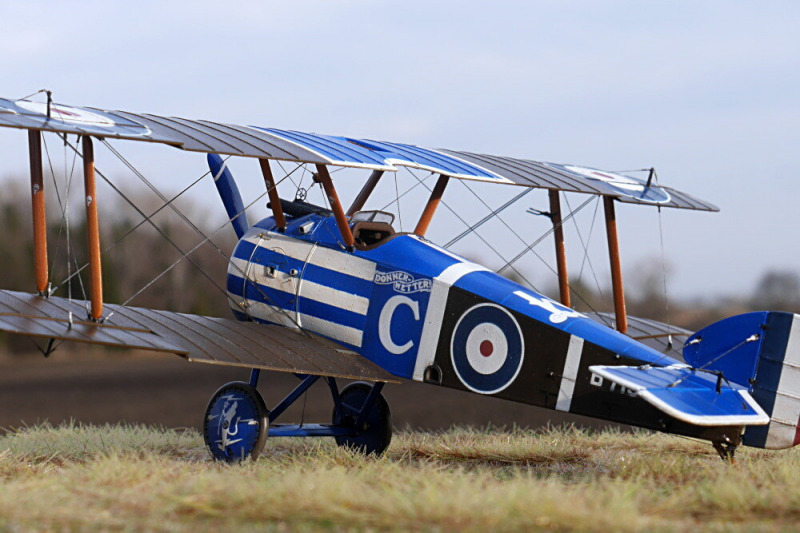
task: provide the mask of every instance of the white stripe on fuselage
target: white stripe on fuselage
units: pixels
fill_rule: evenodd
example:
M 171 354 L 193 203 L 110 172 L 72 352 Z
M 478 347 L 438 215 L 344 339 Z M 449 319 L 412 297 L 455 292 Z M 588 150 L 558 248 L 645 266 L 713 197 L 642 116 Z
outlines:
M 582 338 L 572 335 L 570 338 L 560 385 L 556 406 L 556 410 L 569 411 L 571 406 L 571 402 L 573 397 L 575 384 L 581 360 L 584 342 Z
M 297 317 L 305 329 L 353 346 L 361 347 L 363 339 L 363 331 L 299 312 Z M 262 302 L 250 302 L 247 310 L 249 315 L 254 318 L 280 324 L 297 330 L 297 325 L 290 319 L 282 309 Z
M 366 315 L 369 305 L 369 298 L 343 291 L 305 279 L 301 280 L 281 271 L 276 270 L 274 276 L 268 275 L 261 269 L 252 267 L 261 265 L 252 265 L 249 272 L 250 280 L 267 287 L 293 295 L 297 295 L 297 283 L 300 282 L 300 296 L 362 315 Z M 232 258 L 231 261 L 237 270 L 244 271 L 247 266 L 247 260 Z
M 339 251 L 330 249 L 277 233 L 257 228 L 253 228 L 242 238 L 248 242 L 260 247 L 278 252 L 297 260 L 330 270 L 341 272 L 351 276 L 366 280 L 373 281 L 376 263 Z
M 434 280 L 424 322 L 413 375 L 413 379 L 419 381 L 423 380 L 425 369 L 434 363 L 450 287 L 464 276 L 472 272 L 483 271 L 489 271 L 484 267 L 470 262 L 459 262 L 448 267 L 438 276 Z

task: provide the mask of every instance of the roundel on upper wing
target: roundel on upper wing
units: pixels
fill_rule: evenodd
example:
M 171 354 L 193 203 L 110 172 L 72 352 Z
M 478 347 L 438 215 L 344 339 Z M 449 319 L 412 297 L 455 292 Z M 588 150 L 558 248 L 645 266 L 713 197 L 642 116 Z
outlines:
M 454 369 L 461 382 L 470 390 L 483 394 L 494 394 L 507 388 L 516 378 L 522 366 L 524 351 L 524 342 L 522 332 L 516 320 L 506 309 L 494 304 L 484 303 L 472 307 L 462 314 L 453 331 L 451 342 L 451 356 Z
M 112 133 L 123 133 L 127 135 L 145 136 L 151 134 L 150 129 L 142 124 L 99 110 L 91 110 L 53 103 L 49 107 L 49 121 L 55 121 L 84 128 L 105 131 Z M 48 103 L 24 101 L 16 101 L 16 107 L 45 116 L 48 115 Z
M 618 173 L 598 170 L 591 168 L 572 165 L 562 165 L 550 163 L 546 165 L 573 173 L 595 180 L 603 182 L 617 193 L 623 196 L 634 198 L 638 200 L 655 203 L 668 203 L 671 199 L 670 194 L 660 186 L 653 184 L 648 185 L 647 182 L 636 178 Z
M 62 122 L 87 126 L 93 126 L 109 128 L 116 126 L 116 122 L 105 116 L 84 109 L 58 104 L 51 104 L 50 109 L 51 117 Z M 27 110 L 46 115 L 48 107 L 45 103 L 25 101 L 20 101 L 16 104 L 22 108 Z

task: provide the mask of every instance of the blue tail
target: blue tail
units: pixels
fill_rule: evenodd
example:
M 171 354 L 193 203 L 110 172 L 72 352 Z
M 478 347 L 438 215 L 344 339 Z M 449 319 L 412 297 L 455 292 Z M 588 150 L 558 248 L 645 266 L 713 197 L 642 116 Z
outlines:
M 724 319 L 698 331 L 687 340 L 683 352 L 685 361 L 693 367 L 722 372 L 727 379 L 747 388 L 758 403 L 770 417 L 769 425 L 757 427 L 748 427 L 743 438 L 743 443 L 748 446 L 777 449 L 790 447 L 800 442 L 800 315 L 782 312 L 753 312 Z
M 219 155 L 215 154 L 209 153 L 207 157 L 209 167 L 219 194 L 238 238 L 241 238 L 249 228 L 249 224 L 241 195 L 232 175 Z

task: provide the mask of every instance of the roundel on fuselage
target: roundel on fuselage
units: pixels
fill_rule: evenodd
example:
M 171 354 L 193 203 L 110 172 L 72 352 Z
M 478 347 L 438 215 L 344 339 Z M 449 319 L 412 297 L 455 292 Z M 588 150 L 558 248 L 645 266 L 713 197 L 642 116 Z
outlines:
M 456 324 L 452 334 L 450 350 L 453 367 L 459 379 L 468 389 L 481 394 L 494 394 L 507 388 L 516 378 L 522 366 L 524 355 L 524 342 L 522 332 L 516 320 L 506 309 L 492 303 L 484 303 L 473 306 L 463 313 Z

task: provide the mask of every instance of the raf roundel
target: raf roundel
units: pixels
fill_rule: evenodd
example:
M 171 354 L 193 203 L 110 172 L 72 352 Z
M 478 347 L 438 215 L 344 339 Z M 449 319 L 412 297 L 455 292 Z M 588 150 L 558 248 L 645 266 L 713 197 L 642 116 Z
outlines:
M 459 379 L 468 389 L 481 394 L 494 394 L 507 388 L 516 378 L 522 366 L 524 354 L 524 342 L 522 332 L 515 318 L 505 309 L 497 305 L 487 303 L 474 306 L 465 312 L 458 321 L 454 329 L 451 341 L 451 356 L 454 369 Z

